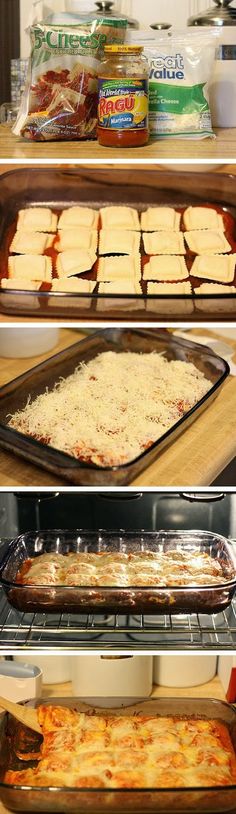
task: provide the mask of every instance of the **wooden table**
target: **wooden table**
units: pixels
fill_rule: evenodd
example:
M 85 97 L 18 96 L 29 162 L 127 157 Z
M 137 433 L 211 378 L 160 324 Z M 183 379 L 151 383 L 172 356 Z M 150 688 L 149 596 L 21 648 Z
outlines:
M 216 130 L 216 139 L 207 138 L 201 141 L 174 139 L 170 141 L 164 139 L 150 142 L 147 146 L 136 148 L 109 148 L 101 147 L 97 141 L 79 142 L 31 142 L 15 136 L 12 132 L 11 125 L 3 123 L 0 127 L 0 159 L 46 159 L 95 160 L 105 161 L 114 159 L 118 160 L 127 159 L 146 160 L 159 161 L 157 160 L 192 159 L 226 160 L 232 162 L 236 157 L 236 128 Z
M 235 419 L 236 409 L 236 377 L 229 377 L 217 398 L 182 435 L 158 456 L 157 460 L 135 479 L 131 485 L 144 487 L 169 486 L 209 486 L 236 455 Z M 6 487 L 69 486 L 69 483 L 7 452 L 0 451 L 0 486 Z M 36 358 L 15 360 L 0 359 L 0 386 L 52 355 L 57 350 L 61 350 L 84 336 L 80 331 L 63 329 L 61 330 L 59 346 L 52 352 Z M 236 341 L 228 339 L 228 342 L 236 349 Z M 213 331 L 208 331 L 204 330 L 204 334 L 214 335 Z
M 209 698 L 213 698 L 224 701 L 225 699 L 225 695 L 219 679 L 217 675 L 214 679 L 206 684 L 194 688 L 174 689 L 154 686 L 153 689 L 152 697 L 172 697 L 173 695 L 178 697 Z M 55 685 L 44 685 L 43 690 L 43 697 L 49 697 L 53 698 L 60 697 L 72 697 L 72 686 L 69 682 L 65 684 Z M 0 814 L 9 814 L 9 810 L 0 802 Z

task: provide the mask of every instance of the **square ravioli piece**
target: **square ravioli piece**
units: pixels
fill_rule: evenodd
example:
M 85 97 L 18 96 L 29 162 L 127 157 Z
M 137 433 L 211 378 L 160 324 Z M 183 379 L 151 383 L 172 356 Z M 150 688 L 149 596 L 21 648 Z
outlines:
M 52 282 L 52 286 L 51 291 L 60 292 L 74 292 L 88 294 L 92 294 L 96 285 L 96 282 L 83 279 L 79 279 L 71 277 L 65 277 L 67 278 L 55 279 Z
M 46 233 L 34 232 L 28 232 L 20 231 L 16 233 L 10 246 L 10 253 L 25 255 L 43 255 L 46 249 L 50 248 L 52 245 L 54 240 L 54 236 Z
M 91 208 L 83 207 L 79 206 L 75 206 L 67 209 L 63 211 L 59 219 L 58 230 L 71 229 L 78 227 L 83 227 L 89 229 L 96 229 L 98 225 L 99 213 L 95 210 Z
M 123 280 L 105 283 L 99 283 L 99 294 L 117 294 L 121 295 L 132 294 L 142 294 L 142 291 L 140 283 L 134 279 L 135 280 L 129 281 Z
M 59 252 L 63 252 L 69 250 L 77 249 L 92 250 L 93 252 L 97 252 L 98 238 L 98 234 L 96 230 L 90 230 L 82 227 L 77 229 L 60 230 L 55 243 L 55 249 Z
M 97 281 L 102 282 L 111 282 L 121 280 L 133 282 L 134 280 L 139 281 L 141 278 L 141 262 L 140 255 L 129 255 L 131 256 L 117 257 L 110 257 L 100 258 L 98 265 Z
M 189 281 L 185 282 L 175 283 L 163 283 L 149 282 L 147 285 L 147 294 L 166 295 L 192 295 L 192 290 L 191 285 Z
M 182 233 L 177 233 L 168 231 L 162 232 L 144 233 L 143 236 L 144 246 L 146 254 L 151 255 L 182 255 L 186 254 L 186 251 L 184 243 L 184 237 Z
M 166 207 L 154 207 L 146 209 L 148 211 L 141 213 L 141 226 L 142 230 L 147 232 L 158 231 L 168 231 L 179 232 L 180 228 L 181 214 L 177 212 L 172 208 Z
M 224 231 L 224 225 L 223 216 L 218 213 L 215 209 L 207 207 L 193 207 L 191 206 L 186 209 L 183 216 L 184 226 L 187 231 L 202 230 L 220 230 Z
M 227 283 L 233 282 L 235 274 L 236 254 L 231 255 L 217 255 L 203 256 L 195 258 L 191 271 L 191 275 L 197 277 L 204 278 L 218 282 Z
M 165 256 L 151 257 L 149 262 L 145 264 L 143 274 L 143 279 L 146 280 L 172 281 L 176 281 L 188 278 L 189 274 L 187 266 L 184 258 L 176 256 Z
M 105 207 L 100 210 L 100 214 L 102 226 L 102 229 L 117 229 L 141 231 L 141 228 L 139 220 L 139 216 L 137 210 L 133 208 L 124 206 L 108 206 L 110 207 Z
M 196 296 L 206 295 L 210 294 L 211 295 L 218 294 L 227 295 L 231 295 L 231 296 L 236 294 L 236 287 L 232 286 L 214 283 L 204 283 L 196 288 L 194 292 Z M 236 300 L 235 302 L 235 309 L 236 307 Z
M 8 268 L 9 278 L 47 282 L 51 282 L 52 276 L 52 261 L 49 257 L 33 255 L 28 255 L 24 256 L 18 256 L 10 258 L 8 262 Z
M 231 252 L 231 246 L 224 235 L 223 231 L 217 230 L 212 231 L 210 230 L 200 231 L 190 231 L 185 233 L 185 239 L 191 252 L 197 255 L 210 255 L 221 254 Z
M 58 219 L 57 215 L 52 213 L 51 209 L 42 207 L 33 207 L 24 210 L 20 210 L 18 216 L 17 227 L 17 231 L 23 231 L 42 232 L 55 233 L 57 229 L 57 225 Z
M 138 254 L 140 246 L 140 235 L 138 232 L 132 231 L 101 230 L 99 244 L 99 255 L 113 254 L 126 254 L 124 255 Z
M 15 279 L 11 279 L 3 278 L 1 281 L 1 288 L 6 289 L 23 290 L 25 291 L 30 290 L 36 290 L 35 291 L 39 290 L 41 286 L 41 282 L 31 281 L 33 280 Z
M 59 278 L 72 276 L 77 274 L 81 274 L 87 271 L 90 271 L 95 263 L 97 258 L 95 252 L 82 250 L 77 250 L 69 250 L 62 253 L 58 255 L 56 266 L 57 273 Z

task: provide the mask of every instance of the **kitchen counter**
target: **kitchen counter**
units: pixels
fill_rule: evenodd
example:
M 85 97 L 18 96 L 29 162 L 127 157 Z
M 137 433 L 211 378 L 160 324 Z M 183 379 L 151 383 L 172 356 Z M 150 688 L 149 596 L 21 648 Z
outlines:
M 154 161 L 160 159 L 172 161 L 176 159 L 193 159 L 226 160 L 233 161 L 236 157 L 236 128 L 222 129 L 216 130 L 216 139 L 207 138 L 201 141 L 181 139 L 151 141 L 147 146 L 136 148 L 109 148 L 101 147 L 97 141 L 77 142 L 31 142 L 15 136 L 12 132 L 11 125 L 3 123 L 0 127 L 0 159 L 42 159 L 97 160 L 104 161 L 115 159 L 135 159 L 139 160 L 148 159 Z
M 137 477 L 130 485 L 139 487 L 174 486 L 182 487 L 191 486 L 209 486 L 232 460 L 236 454 L 235 420 L 236 408 L 236 378 L 230 375 L 216 399 L 196 420 L 188 429 L 158 456 L 157 460 Z M 7 452 L 0 450 L 0 486 L 7 487 L 70 486 L 68 482 Z M 83 337 L 82 331 L 62 329 L 59 344 L 55 350 L 36 358 L 15 360 L 0 358 L 0 386 L 1 386 L 45 359 Z M 236 352 L 236 341 L 227 338 L 227 343 L 232 345 Z M 218 332 L 208 331 L 204 329 L 204 335 L 215 336 Z M 201 329 L 194 329 L 193 333 L 203 334 Z M 187 335 L 191 337 L 191 330 Z
M 225 699 L 225 695 L 219 679 L 217 675 L 214 679 L 206 684 L 193 688 L 177 689 L 153 686 L 153 690 L 152 697 L 172 697 L 173 695 L 176 697 L 182 697 L 215 698 L 224 701 Z M 44 685 L 43 690 L 43 697 L 49 697 L 53 698 L 60 697 L 67 697 L 72 696 L 72 687 L 70 683 L 66 684 L 52 685 Z M 0 802 L 0 814 L 9 814 L 9 810 Z

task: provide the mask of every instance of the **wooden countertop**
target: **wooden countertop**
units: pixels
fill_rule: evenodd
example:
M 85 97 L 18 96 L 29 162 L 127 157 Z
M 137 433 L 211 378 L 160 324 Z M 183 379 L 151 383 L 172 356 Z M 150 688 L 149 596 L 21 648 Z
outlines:
M 152 697 L 176 697 L 209 698 L 213 698 L 224 701 L 225 699 L 225 695 L 219 679 L 217 675 L 214 679 L 206 684 L 193 688 L 176 689 L 154 686 L 153 689 Z M 53 698 L 60 697 L 68 697 L 72 696 L 72 687 L 70 683 L 66 684 L 54 685 L 44 685 L 43 690 L 43 697 L 49 697 Z M 0 814 L 9 814 L 9 810 L 0 802 Z
M 236 378 L 230 376 L 216 399 L 183 434 L 158 456 L 157 460 L 134 480 L 131 485 L 144 487 L 169 486 L 209 486 L 213 481 L 223 470 L 236 454 L 235 420 L 236 408 Z M 0 450 L 0 486 L 6 487 L 69 486 L 69 483 L 7 452 Z M 36 358 L 15 360 L 0 358 L 0 386 L 14 378 L 50 356 L 58 350 L 65 348 L 84 336 L 81 331 L 62 329 L 60 335 L 59 346 L 55 350 Z M 236 350 L 236 341 L 227 338 L 228 343 Z M 208 331 L 204 330 L 204 335 L 214 336 L 214 331 Z M 194 329 L 194 333 L 202 333 L 201 329 Z
M 79 142 L 31 142 L 15 136 L 12 132 L 11 125 L 7 124 L 0 124 L 0 159 L 59 159 L 98 160 L 105 161 L 113 159 L 137 159 L 158 161 L 158 159 L 168 160 L 181 159 L 208 159 L 212 160 L 225 159 L 232 162 L 236 157 L 236 128 L 216 130 L 216 139 L 207 138 L 201 141 L 181 139 L 151 141 L 147 146 L 136 148 L 105 148 L 100 146 L 97 141 Z

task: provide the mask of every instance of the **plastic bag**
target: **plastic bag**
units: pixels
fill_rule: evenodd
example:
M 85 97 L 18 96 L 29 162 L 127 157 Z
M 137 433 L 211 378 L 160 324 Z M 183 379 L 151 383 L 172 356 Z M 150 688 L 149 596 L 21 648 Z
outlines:
M 61 140 L 76 140 L 96 138 L 98 97 L 97 78 L 100 61 L 105 43 L 124 42 L 127 20 L 101 18 L 97 19 L 81 18 L 75 25 L 55 25 L 47 22 L 31 26 L 31 54 L 28 79 L 16 124 L 13 133 L 34 141 Z
M 150 135 L 157 138 L 169 138 L 173 137 L 195 139 L 202 139 L 208 137 L 214 137 L 209 102 L 209 84 L 213 67 L 218 31 L 203 32 L 189 31 L 182 33 L 176 32 L 158 36 L 155 45 L 145 46 L 145 54 L 149 60 L 150 70 L 149 97 L 149 113 Z

